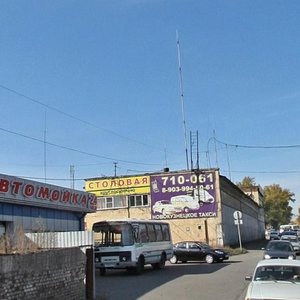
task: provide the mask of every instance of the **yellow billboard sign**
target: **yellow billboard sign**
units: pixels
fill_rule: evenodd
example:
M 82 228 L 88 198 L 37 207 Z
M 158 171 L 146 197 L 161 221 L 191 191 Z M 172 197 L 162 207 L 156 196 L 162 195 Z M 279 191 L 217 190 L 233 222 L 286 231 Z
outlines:
M 87 180 L 85 183 L 85 189 L 87 192 L 91 192 L 98 196 L 112 196 L 123 195 L 142 194 L 146 194 L 150 193 L 150 176 L 135 176 L 131 177 L 127 177 L 109 178 L 93 180 Z

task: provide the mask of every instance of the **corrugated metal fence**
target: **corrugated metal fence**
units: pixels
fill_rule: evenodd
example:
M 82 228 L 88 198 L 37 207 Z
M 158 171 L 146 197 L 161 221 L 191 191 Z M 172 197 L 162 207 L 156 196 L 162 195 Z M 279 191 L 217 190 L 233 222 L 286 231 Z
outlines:
M 34 233 L 26 233 L 26 236 L 41 248 L 46 249 L 61 248 L 80 247 L 84 253 L 87 248 L 91 248 L 94 244 L 94 236 L 93 231 L 73 231 L 71 232 L 56 232 Z

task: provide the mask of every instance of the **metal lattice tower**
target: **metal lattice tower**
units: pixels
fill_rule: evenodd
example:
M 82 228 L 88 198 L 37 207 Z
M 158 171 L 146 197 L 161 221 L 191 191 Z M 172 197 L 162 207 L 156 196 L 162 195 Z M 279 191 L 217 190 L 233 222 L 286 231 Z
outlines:
M 199 170 L 199 150 L 198 135 L 198 131 L 194 132 L 191 131 L 190 134 L 190 148 L 191 166 L 191 170 Z

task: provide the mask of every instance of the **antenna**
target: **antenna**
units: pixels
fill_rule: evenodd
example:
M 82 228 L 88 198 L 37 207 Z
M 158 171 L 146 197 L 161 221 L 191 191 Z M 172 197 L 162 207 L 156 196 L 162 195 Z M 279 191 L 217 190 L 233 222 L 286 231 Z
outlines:
M 113 162 L 114 166 L 114 177 L 116 177 L 117 176 L 117 172 L 116 171 L 118 162 Z
M 75 181 L 74 177 L 75 171 L 75 167 L 74 165 L 70 165 L 70 185 L 71 189 L 74 189 L 74 179 Z
M 47 136 L 47 111 L 45 111 L 44 128 L 44 178 L 46 184 L 47 180 L 47 156 L 46 158 L 47 154 L 47 142 L 46 144 Z
M 214 142 L 216 157 L 216 167 L 218 167 L 218 154 L 216 144 L 216 137 L 215 130 L 213 130 Z
M 185 117 L 184 104 L 183 82 L 182 75 L 181 63 L 180 54 L 180 48 L 178 32 L 176 29 L 177 48 L 178 61 L 179 73 L 180 81 L 179 79 L 180 87 L 180 91 L 181 107 L 182 111 L 183 127 L 184 134 L 185 148 L 186 161 L 187 171 L 189 168 L 188 158 L 187 139 L 187 134 Z
M 190 131 L 190 147 L 191 165 L 191 170 L 195 170 L 195 169 L 199 170 L 199 151 L 198 134 L 198 130 L 195 132 Z

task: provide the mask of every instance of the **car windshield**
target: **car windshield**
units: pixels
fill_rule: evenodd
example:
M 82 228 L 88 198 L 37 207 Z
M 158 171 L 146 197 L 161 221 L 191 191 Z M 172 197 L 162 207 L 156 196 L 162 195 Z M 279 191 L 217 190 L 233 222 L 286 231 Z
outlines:
M 290 245 L 291 244 L 284 242 L 286 243 L 281 242 L 283 243 L 271 243 L 267 245 L 267 250 L 270 251 L 281 251 L 290 252 L 292 251 Z
M 134 237 L 132 227 L 130 224 L 122 223 L 108 223 L 102 222 L 104 223 L 99 223 L 95 226 L 93 227 L 95 240 L 95 246 L 107 247 L 110 246 L 123 246 L 132 245 L 134 242 Z
M 275 266 L 262 266 L 257 268 L 254 277 L 253 281 L 289 281 L 296 282 L 300 284 L 300 267 L 298 266 L 285 266 L 277 265 Z

